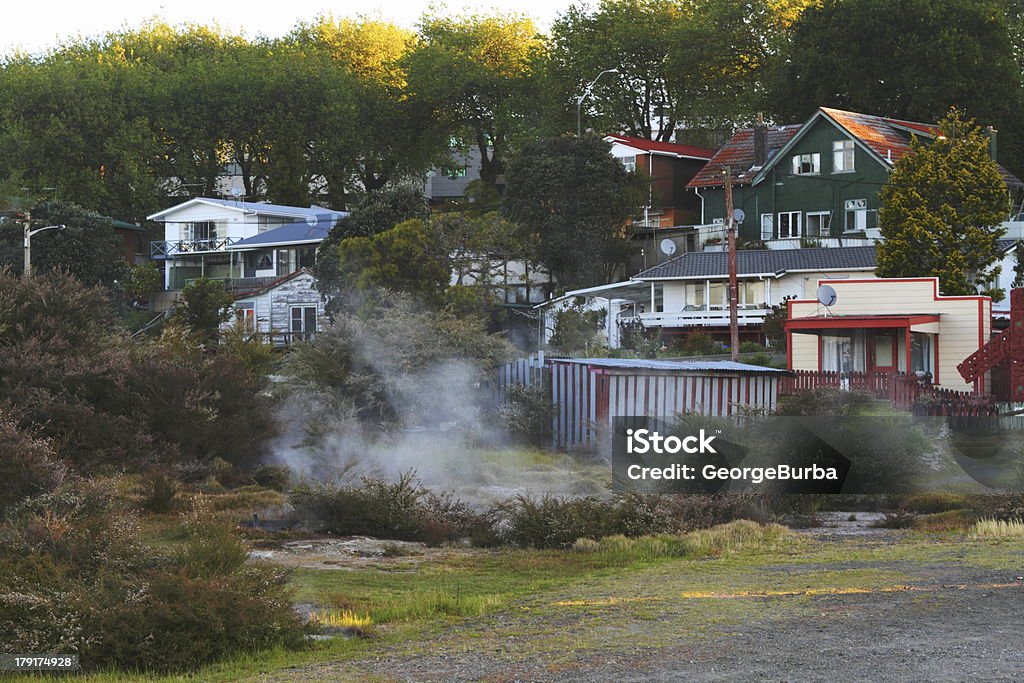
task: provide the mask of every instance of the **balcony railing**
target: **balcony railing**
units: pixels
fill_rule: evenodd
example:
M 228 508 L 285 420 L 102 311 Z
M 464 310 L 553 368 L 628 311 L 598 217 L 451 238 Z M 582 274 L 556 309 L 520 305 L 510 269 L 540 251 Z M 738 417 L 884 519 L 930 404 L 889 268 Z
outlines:
M 206 279 L 219 281 L 223 283 L 226 291 L 231 294 L 236 295 L 259 290 L 281 278 L 277 276 L 269 276 L 267 277 L 252 277 L 234 278 L 212 277 Z M 186 278 L 183 283 L 185 287 L 199 278 Z
M 236 242 L 238 238 L 222 237 L 223 238 L 159 241 L 151 242 L 151 257 L 157 259 L 164 259 L 176 256 L 223 251 L 230 245 Z
M 672 312 L 641 313 L 636 316 L 620 319 L 624 323 L 639 322 L 646 328 L 659 327 L 665 328 L 702 326 L 709 327 L 729 326 L 730 316 L 728 309 L 695 309 Z M 765 317 L 770 313 L 770 309 L 759 305 L 741 306 L 738 311 L 738 321 L 740 325 L 758 325 L 763 324 Z

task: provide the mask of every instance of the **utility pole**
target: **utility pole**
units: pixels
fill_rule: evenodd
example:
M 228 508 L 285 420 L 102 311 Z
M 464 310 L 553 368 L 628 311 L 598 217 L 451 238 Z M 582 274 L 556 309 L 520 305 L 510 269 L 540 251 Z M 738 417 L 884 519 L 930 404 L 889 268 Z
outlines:
M 726 166 L 724 170 L 725 178 L 724 184 L 726 213 L 725 222 L 727 232 L 728 266 L 729 281 L 728 286 L 730 324 L 730 352 L 732 361 L 737 361 L 739 357 L 738 302 L 737 261 L 736 236 L 734 216 L 731 167 Z
M 31 215 L 29 211 L 25 211 L 23 215 L 23 241 L 24 257 L 23 274 L 26 278 L 31 276 Z

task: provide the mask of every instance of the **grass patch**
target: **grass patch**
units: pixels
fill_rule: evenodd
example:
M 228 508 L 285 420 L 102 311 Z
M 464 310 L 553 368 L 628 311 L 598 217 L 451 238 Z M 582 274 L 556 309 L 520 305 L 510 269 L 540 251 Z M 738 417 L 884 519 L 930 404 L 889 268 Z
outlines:
M 912 526 L 913 530 L 934 533 L 964 531 L 971 527 L 975 516 L 967 510 L 952 509 L 942 512 L 925 515 L 914 520 Z
M 1024 521 L 1020 520 L 1011 520 L 983 519 L 975 523 L 971 530 L 970 535 L 975 538 L 1024 539 Z

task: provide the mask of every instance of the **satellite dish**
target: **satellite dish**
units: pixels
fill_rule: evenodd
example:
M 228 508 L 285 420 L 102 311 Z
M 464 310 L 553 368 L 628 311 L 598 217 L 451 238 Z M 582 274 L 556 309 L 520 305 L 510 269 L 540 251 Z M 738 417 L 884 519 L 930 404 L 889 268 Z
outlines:
M 231 193 L 233 197 L 238 198 L 242 195 L 242 189 L 236 186 L 231 188 Z
M 736 208 L 733 212 L 733 218 L 736 223 L 742 223 L 745 218 L 745 214 L 744 210 L 740 208 Z
M 660 241 L 660 248 L 662 252 L 666 255 L 670 256 L 674 254 L 677 250 L 677 246 L 673 240 L 667 238 Z
M 305 222 L 310 226 L 316 226 L 318 222 L 318 217 L 314 215 L 310 215 L 306 217 Z
M 817 300 L 826 307 L 829 307 L 835 304 L 837 300 L 837 294 L 834 288 L 829 285 L 821 285 L 817 290 Z

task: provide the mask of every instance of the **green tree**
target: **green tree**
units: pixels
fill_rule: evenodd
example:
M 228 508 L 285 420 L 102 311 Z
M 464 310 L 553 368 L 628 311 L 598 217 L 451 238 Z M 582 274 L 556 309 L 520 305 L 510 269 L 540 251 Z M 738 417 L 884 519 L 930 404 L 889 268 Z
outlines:
M 552 138 L 527 145 L 509 165 L 505 198 L 507 215 L 522 227 L 525 242 L 535 244 L 535 259 L 546 266 L 561 287 L 574 288 L 607 281 L 628 259 L 629 247 L 624 235 L 624 224 L 642 207 L 645 182 L 634 173 L 627 172 L 609 153 L 610 146 L 598 137 L 586 136 L 581 139 L 566 137 Z
M 938 276 L 942 293 L 949 295 L 974 294 L 988 289 L 999 271 L 993 266 L 1001 255 L 997 240 L 1005 231 L 999 227 L 1009 213 L 1009 193 L 997 164 L 990 159 L 988 137 L 971 121 L 966 121 L 954 110 L 940 124 L 941 136 L 927 145 L 915 139 L 910 152 L 897 162 L 880 194 L 881 206 L 879 218 L 884 241 L 879 244 L 877 274 L 881 277 Z
M 175 315 L 200 341 L 207 343 L 216 341 L 219 337 L 221 324 L 230 320 L 232 298 L 226 291 L 221 281 L 204 278 L 198 278 L 184 287 Z
M 885 0 L 828 0 L 804 12 L 794 25 L 786 52 L 771 90 L 769 108 L 787 119 L 804 119 L 822 105 L 917 121 L 935 121 L 955 105 L 985 125 L 992 124 L 1001 131 L 1001 154 L 1011 167 L 1021 168 L 1024 128 L 1019 115 L 1022 99 L 1021 48 L 1012 42 L 1006 0 L 979 0 L 967 3 L 956 0 L 907 0 L 896 3 Z
M 1017 288 L 1024 287 L 1024 240 L 1016 240 L 1014 253 L 1015 257 L 1014 268 L 1013 267 L 1014 277 L 1010 287 Z
M 32 273 L 39 274 L 57 269 L 69 273 L 85 284 L 113 288 L 114 282 L 124 278 L 128 272 L 128 265 L 124 259 L 122 245 L 114 230 L 110 219 L 71 203 L 50 201 L 37 204 L 31 209 L 33 227 L 64 224 L 66 230 L 46 230 L 32 237 Z M 24 260 L 23 245 L 23 228 L 20 222 L 6 221 L 0 224 L 0 259 L 15 272 L 21 272 Z
M 437 233 L 422 220 L 410 219 L 372 237 L 356 237 L 342 240 L 338 246 L 338 251 L 343 298 L 352 294 L 361 305 L 366 303 L 365 295 L 384 289 L 412 294 L 424 302 L 438 303 L 449 282 L 451 269 L 449 258 Z
M 477 16 L 450 18 L 434 16 L 423 19 L 420 29 L 420 42 L 407 58 L 410 91 L 431 104 L 456 135 L 462 137 L 479 151 L 481 159 L 480 178 L 493 186 L 504 169 L 504 162 L 515 139 L 523 135 L 525 114 L 536 109 L 535 102 L 531 101 L 534 68 L 546 47 L 530 20 L 512 16 Z

